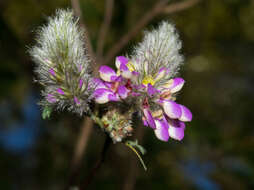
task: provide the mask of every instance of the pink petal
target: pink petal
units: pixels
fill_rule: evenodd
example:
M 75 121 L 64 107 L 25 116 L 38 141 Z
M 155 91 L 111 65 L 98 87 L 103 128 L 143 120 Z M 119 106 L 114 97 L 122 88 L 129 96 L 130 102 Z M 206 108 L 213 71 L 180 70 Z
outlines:
M 116 94 L 109 94 L 108 97 L 109 100 L 112 101 L 119 101 L 120 99 L 118 95 Z
M 163 102 L 162 100 L 162 104 L 164 111 L 168 117 L 172 119 L 176 119 L 180 117 L 181 115 L 181 109 L 179 105 L 180 104 L 178 104 L 173 101 L 168 100 L 164 100 Z
M 136 92 L 131 92 L 131 95 L 134 96 L 141 96 L 141 94 Z
M 186 107 L 182 105 L 179 105 L 181 109 L 181 111 L 182 113 L 180 118 L 178 119 L 184 122 L 187 122 L 192 120 L 192 114 L 190 110 Z
M 164 77 L 169 73 L 169 69 L 164 67 L 162 67 L 159 71 L 155 78 L 155 81 L 158 81 Z
M 49 69 L 50 74 L 55 77 L 56 74 L 53 68 Z
M 108 95 L 114 95 L 114 94 L 111 90 L 102 88 L 98 88 L 100 89 L 96 89 L 93 94 L 94 97 L 96 102 L 99 104 L 103 104 L 109 102 L 110 100 L 110 96 Z
M 142 118 L 144 126 L 149 126 L 149 125 L 145 118 Z
M 166 127 L 164 121 L 155 120 L 156 128 L 154 131 L 156 136 L 159 140 L 166 141 L 168 141 L 169 137 L 169 134 L 167 126 Z
M 108 86 L 106 85 L 107 83 L 108 82 L 103 82 L 101 79 L 97 78 L 93 78 L 92 82 L 93 84 L 91 85 L 94 85 L 96 89 L 102 88 L 106 88 L 107 90 Z
M 133 77 L 133 74 L 132 74 L 133 73 L 128 70 L 128 67 L 127 70 L 121 70 L 121 74 L 123 78 L 130 79 Z M 127 67 L 127 66 L 126 66 Z
M 169 136 L 172 138 L 180 141 L 184 138 L 184 134 L 185 126 L 184 122 L 183 122 L 176 120 L 172 120 L 170 121 L 169 122 L 169 130 L 168 128 Z
M 64 95 L 64 91 L 60 88 L 58 88 L 57 91 L 59 94 Z
M 55 103 L 57 100 L 52 94 L 48 94 L 47 97 L 47 101 L 51 103 Z
M 77 105 L 81 105 L 81 104 L 77 97 L 75 95 L 74 97 L 74 101 Z
M 184 79 L 180 78 L 175 78 L 170 80 L 164 85 L 162 86 L 165 88 L 170 89 L 171 94 L 172 93 L 175 93 L 181 90 L 185 82 Z
M 122 99 L 123 99 L 127 98 L 128 94 L 128 89 L 124 86 L 122 85 L 118 87 L 118 91 L 117 92 Z
M 151 96 L 159 92 L 157 89 L 155 89 L 149 82 L 147 90 L 149 96 Z
M 83 80 L 81 79 L 80 78 L 79 84 L 79 88 L 82 88 L 83 84 Z
M 125 66 L 128 62 L 128 59 L 126 57 L 122 56 L 120 56 L 116 57 L 116 59 L 115 64 L 118 69 L 120 69 L 121 64 L 125 64 Z
M 143 112 L 146 120 L 150 127 L 154 129 L 156 128 L 156 125 L 153 117 L 149 109 L 147 108 L 145 108 L 144 110 L 143 108 Z
M 111 82 L 117 79 L 118 78 L 114 70 L 111 68 L 107 66 L 104 65 L 100 67 L 99 72 L 100 78 L 104 80 L 104 81 Z

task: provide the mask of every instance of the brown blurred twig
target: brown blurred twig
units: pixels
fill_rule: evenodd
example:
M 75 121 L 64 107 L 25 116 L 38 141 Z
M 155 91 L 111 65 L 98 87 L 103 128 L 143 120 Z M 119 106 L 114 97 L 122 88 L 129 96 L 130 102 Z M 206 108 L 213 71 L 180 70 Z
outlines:
M 103 148 L 99 158 L 96 163 L 96 164 L 89 174 L 89 175 L 86 179 L 80 186 L 79 190 L 86 190 L 91 183 L 93 179 L 103 163 L 105 159 L 106 155 L 107 152 L 109 148 L 112 141 L 110 137 L 107 134 L 106 136 L 106 140 L 105 140 Z
M 169 5 L 164 8 L 162 13 L 169 14 L 170 14 L 184 10 L 190 8 L 195 5 L 202 0 L 188 0 L 186 1 L 185 1 Z
M 132 38 L 150 21 L 156 16 L 159 14 L 162 9 L 167 3 L 167 1 L 158 1 L 153 7 L 153 8 L 146 13 L 125 35 L 109 50 L 105 57 L 105 64 L 108 64 L 115 56 L 121 49 L 125 47 Z
M 113 46 L 108 52 L 105 57 L 105 62 L 103 63 L 107 64 L 127 45 L 129 41 L 139 33 L 152 19 L 160 14 L 170 14 L 185 10 L 193 6 L 202 0 L 189 0 L 172 4 L 168 5 L 167 6 L 168 0 L 162 0 L 155 3 L 155 4 L 152 9 L 147 12 L 134 26 L 133 28 L 132 28 L 115 44 Z
M 75 17 L 76 15 L 79 19 L 80 26 L 85 30 L 85 37 L 86 45 L 88 49 L 88 52 L 90 56 L 93 63 L 95 63 L 95 56 L 91 42 L 89 35 L 89 33 L 86 26 L 82 16 L 82 12 L 80 6 L 79 0 L 71 0 L 71 4 L 74 11 Z
M 74 151 L 72 160 L 71 165 L 71 170 L 69 180 L 66 189 L 68 189 L 68 188 L 76 183 L 77 183 L 76 179 L 79 175 L 81 166 L 81 162 L 84 154 L 85 149 L 86 149 L 89 138 L 90 135 L 92 131 L 93 121 L 89 118 L 85 118 L 83 123 L 82 124 L 79 136 L 78 136 L 76 145 Z
M 106 0 L 106 3 L 104 16 L 104 20 L 101 26 L 100 31 L 97 42 L 97 53 L 96 51 L 97 56 L 101 57 L 103 54 L 103 50 L 107 33 L 108 32 L 112 17 L 113 10 L 114 4 L 114 0 Z

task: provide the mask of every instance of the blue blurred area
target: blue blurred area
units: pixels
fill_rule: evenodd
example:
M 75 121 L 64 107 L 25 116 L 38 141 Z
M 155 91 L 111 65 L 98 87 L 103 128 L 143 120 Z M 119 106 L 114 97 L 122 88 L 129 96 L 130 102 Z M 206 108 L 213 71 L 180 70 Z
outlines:
M 0 143 L 3 149 L 8 152 L 15 154 L 25 154 L 32 149 L 36 142 L 38 136 L 41 131 L 41 117 L 39 107 L 37 104 L 38 98 L 35 93 L 31 92 L 26 98 L 22 106 L 21 111 L 22 119 L 17 119 L 12 122 L 8 127 L 2 126 L 0 130 Z M 10 102 L 8 102 L 3 105 L 0 105 L 0 112 L 3 117 L 1 119 L 13 118 L 13 113 L 10 109 Z M 7 122 L 1 122 L 2 124 Z
M 182 165 L 183 173 L 185 174 L 185 178 L 189 180 L 195 185 L 197 189 L 204 190 L 204 189 L 209 190 L 219 190 L 221 189 L 217 183 L 208 176 L 217 168 L 215 168 L 215 164 L 209 162 L 203 163 L 195 159 L 193 159 L 188 161 Z

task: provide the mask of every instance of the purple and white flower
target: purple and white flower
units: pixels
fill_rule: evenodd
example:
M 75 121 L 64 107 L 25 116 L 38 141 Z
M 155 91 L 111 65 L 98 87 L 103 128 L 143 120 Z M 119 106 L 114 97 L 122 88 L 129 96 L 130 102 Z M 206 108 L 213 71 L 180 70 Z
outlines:
M 178 140 L 182 140 L 184 136 L 185 125 L 184 122 L 188 122 L 192 120 L 192 114 L 188 108 L 175 102 L 175 93 L 181 90 L 185 82 L 183 78 L 174 78 L 164 81 L 165 77 L 168 77 L 169 69 L 162 66 L 154 76 L 150 75 L 144 75 L 142 80 L 136 80 L 139 75 L 130 61 L 125 56 L 120 56 L 116 58 L 117 72 L 107 66 L 101 66 L 99 70 L 100 78 L 101 79 L 95 78 L 93 83 L 96 83 L 96 89 L 94 92 L 94 98 L 97 103 L 102 104 L 113 101 L 120 101 L 129 97 L 139 100 L 142 104 L 140 105 L 142 112 L 142 119 L 145 126 L 151 127 L 154 131 L 157 138 L 163 141 L 167 141 L 171 138 Z M 152 107 L 159 107 L 159 110 L 153 110 Z

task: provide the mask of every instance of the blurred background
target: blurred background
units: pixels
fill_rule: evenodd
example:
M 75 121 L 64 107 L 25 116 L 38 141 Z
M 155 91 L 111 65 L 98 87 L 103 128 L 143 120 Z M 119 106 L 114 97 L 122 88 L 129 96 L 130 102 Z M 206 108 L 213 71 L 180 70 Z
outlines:
M 203 0 L 199 2 L 195 0 L 173 0 L 167 3 L 168 10 L 157 11 L 160 0 L 80 0 L 80 8 L 78 1 L 58 0 L 0 0 L 0 131 L 0 189 L 9 190 L 23 189 L 30 190 L 48 190 L 63 189 L 73 174 L 72 167 L 75 152 L 79 143 L 83 151 L 83 156 L 79 156 L 78 174 L 73 181 L 77 183 L 82 182 L 91 170 L 97 159 L 103 146 L 105 135 L 95 128 L 88 132 L 83 128 L 89 121 L 69 113 L 54 113 L 50 120 L 42 120 L 40 107 L 36 104 L 40 98 L 40 86 L 34 83 L 33 64 L 26 50 L 35 43 L 34 39 L 36 28 L 46 23 L 47 16 L 53 15 L 56 9 L 76 6 L 76 10 L 79 15 L 78 6 L 82 13 L 82 20 L 86 25 L 94 52 L 98 62 L 114 66 L 114 56 L 130 52 L 133 46 L 142 40 L 142 30 L 155 28 L 161 20 L 167 20 L 175 24 L 183 44 L 182 52 L 185 57 L 185 64 L 181 71 L 181 75 L 187 82 L 178 97 L 178 102 L 190 108 L 193 114 L 193 121 L 187 125 L 184 141 L 179 142 L 171 139 L 166 143 L 157 140 L 152 130 L 139 130 L 137 135 L 140 143 L 146 148 L 147 154 L 143 157 L 149 171 L 145 172 L 134 154 L 126 147 L 120 144 L 111 146 L 103 164 L 90 185 L 89 189 L 121 189 L 125 190 L 140 189 L 198 189 L 202 190 L 239 189 L 254 189 L 254 117 L 253 113 L 254 97 L 254 0 Z M 124 45 L 119 47 L 122 37 L 136 26 L 136 30 Z M 140 20 L 145 19 L 144 15 L 150 18 L 140 25 Z M 116 43 L 118 48 L 115 52 L 111 49 Z M 89 135 L 84 135 L 86 140 L 82 140 L 82 132 Z M 101 33 L 105 32 L 102 38 Z

